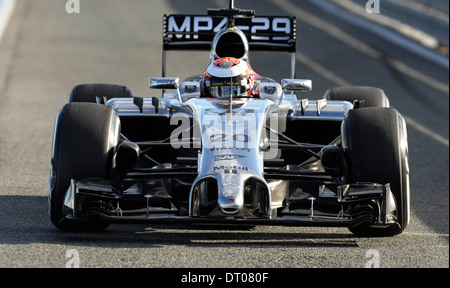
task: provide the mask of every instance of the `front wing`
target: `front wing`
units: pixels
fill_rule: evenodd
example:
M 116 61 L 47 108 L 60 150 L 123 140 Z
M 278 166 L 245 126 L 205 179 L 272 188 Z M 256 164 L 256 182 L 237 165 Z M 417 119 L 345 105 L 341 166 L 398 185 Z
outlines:
M 136 176 L 146 180 L 135 181 L 125 181 L 118 183 L 96 179 L 72 180 L 71 185 L 66 194 L 64 205 L 65 219 L 72 221 L 86 221 L 92 219 L 100 220 L 112 223 L 158 223 L 162 224 L 177 223 L 199 223 L 222 224 L 255 225 L 310 226 L 343 227 L 353 227 L 366 222 L 373 227 L 387 227 L 398 224 L 395 216 L 396 204 L 389 185 L 382 185 L 371 183 L 360 183 L 352 185 L 319 185 L 316 194 L 310 194 L 301 189 L 297 189 L 290 197 L 284 200 L 281 206 L 276 203 L 269 217 L 260 217 L 250 214 L 237 217 L 230 216 L 226 217 L 210 215 L 206 216 L 193 216 L 189 214 L 191 203 L 176 199 L 168 194 L 167 187 L 167 182 L 172 179 L 180 179 L 195 176 L 188 172 L 157 173 L 159 178 L 153 178 L 154 173 L 142 173 Z M 291 179 L 292 175 L 285 175 Z

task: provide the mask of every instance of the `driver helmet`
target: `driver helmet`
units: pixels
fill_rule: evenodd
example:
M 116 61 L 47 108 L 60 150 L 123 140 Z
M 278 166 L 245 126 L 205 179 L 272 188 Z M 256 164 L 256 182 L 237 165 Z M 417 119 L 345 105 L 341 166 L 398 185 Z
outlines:
M 250 68 L 246 61 L 240 60 L 236 58 L 228 57 L 221 58 L 211 63 L 204 75 L 204 90 L 207 97 L 217 98 L 240 97 L 248 97 L 250 94 L 252 86 L 252 80 L 250 76 Z

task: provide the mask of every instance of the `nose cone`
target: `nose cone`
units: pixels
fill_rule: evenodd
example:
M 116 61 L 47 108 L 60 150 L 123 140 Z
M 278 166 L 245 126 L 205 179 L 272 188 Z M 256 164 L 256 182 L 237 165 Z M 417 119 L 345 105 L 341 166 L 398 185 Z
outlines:
M 241 180 L 241 175 L 237 174 L 223 174 L 221 178 L 223 184 L 222 189 L 219 190 L 218 203 L 218 207 L 221 212 L 226 215 L 235 215 L 239 214 L 242 210 L 244 206 L 244 193 L 243 184 L 239 184 L 244 182 L 242 178 Z

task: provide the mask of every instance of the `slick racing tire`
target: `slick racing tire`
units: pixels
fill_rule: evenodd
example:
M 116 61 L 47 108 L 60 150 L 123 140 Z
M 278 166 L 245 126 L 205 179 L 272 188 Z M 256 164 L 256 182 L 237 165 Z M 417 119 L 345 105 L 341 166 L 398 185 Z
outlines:
M 97 231 L 106 229 L 108 225 L 98 219 L 83 219 L 83 221 L 75 221 L 65 215 L 63 207 L 66 192 L 69 188 L 71 179 L 101 178 L 106 180 L 111 179 L 113 156 L 119 141 L 120 129 L 120 119 L 111 107 L 92 103 L 69 103 L 62 108 L 56 119 L 52 151 L 49 198 L 49 213 L 52 223 L 58 228 L 65 230 L 74 230 Z
M 373 107 L 351 110 L 342 125 L 342 146 L 347 159 L 348 170 L 347 183 L 368 182 L 383 184 L 390 183 L 390 187 L 395 199 L 397 208 L 396 214 L 398 225 L 393 225 L 386 228 L 371 227 L 369 223 L 364 223 L 350 229 L 355 235 L 375 237 L 392 236 L 402 233 L 409 223 L 410 219 L 410 195 L 408 149 L 406 124 L 402 116 L 394 108 Z
M 352 103 L 357 100 L 364 100 L 364 107 L 390 107 L 390 103 L 388 98 L 383 90 L 378 88 L 373 87 L 361 86 L 344 86 L 340 87 L 332 88 L 326 91 L 324 98 L 328 100 L 341 101 L 347 101 Z
M 74 87 L 71 92 L 69 98 L 69 103 L 76 102 L 84 102 L 97 103 L 97 97 L 103 98 L 104 96 L 108 100 L 115 98 L 133 98 L 131 91 L 127 87 L 119 85 L 109 84 L 82 84 Z

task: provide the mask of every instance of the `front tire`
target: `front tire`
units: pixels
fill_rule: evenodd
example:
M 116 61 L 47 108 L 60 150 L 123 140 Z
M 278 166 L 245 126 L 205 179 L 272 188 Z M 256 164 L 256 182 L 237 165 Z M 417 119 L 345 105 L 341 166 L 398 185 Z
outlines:
M 65 230 L 105 230 L 108 225 L 101 221 L 89 220 L 77 222 L 65 216 L 63 207 L 65 195 L 72 179 L 100 178 L 111 179 L 113 157 L 119 141 L 120 129 L 120 119 L 111 107 L 92 103 L 69 103 L 62 108 L 56 119 L 52 151 L 50 183 L 49 198 L 49 213 L 52 223 L 58 228 Z
M 395 109 L 389 108 L 375 107 L 377 108 L 363 108 L 351 110 L 342 125 L 342 146 L 346 156 L 349 169 L 347 183 L 368 182 L 383 184 L 389 183 L 397 204 L 397 220 L 399 226 L 395 225 L 385 228 L 370 227 L 370 223 L 364 223 L 350 229 L 356 236 L 368 236 L 372 237 L 393 236 L 402 233 L 409 223 L 410 219 L 410 196 L 408 152 L 406 125 L 404 119 Z

